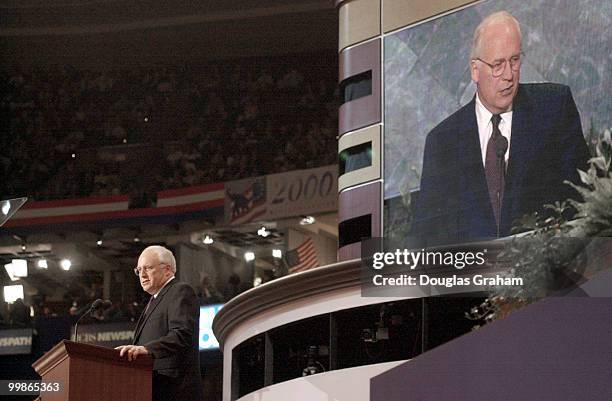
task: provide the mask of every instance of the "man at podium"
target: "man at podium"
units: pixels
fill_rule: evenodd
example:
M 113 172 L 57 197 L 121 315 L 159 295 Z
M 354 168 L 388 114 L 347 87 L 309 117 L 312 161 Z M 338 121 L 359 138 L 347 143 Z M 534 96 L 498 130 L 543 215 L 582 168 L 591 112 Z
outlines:
M 138 260 L 138 264 L 134 271 L 139 278 L 142 288 L 152 296 L 139 319 L 135 330 L 133 344 L 118 347 L 121 356 L 127 357 L 130 361 L 134 360 L 140 355 L 150 354 L 154 359 L 153 376 L 153 401 L 202 401 L 202 387 L 199 361 L 198 338 L 199 306 L 195 292 L 188 284 L 179 282 L 175 279 L 176 261 L 171 251 L 161 246 L 150 246 L 143 251 Z

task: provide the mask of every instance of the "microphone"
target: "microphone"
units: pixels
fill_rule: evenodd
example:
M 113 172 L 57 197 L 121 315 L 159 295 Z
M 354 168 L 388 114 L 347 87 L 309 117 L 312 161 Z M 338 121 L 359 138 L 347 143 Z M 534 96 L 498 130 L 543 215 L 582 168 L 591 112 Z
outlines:
M 92 312 L 97 310 L 101 308 L 105 308 L 105 309 L 111 306 L 112 302 L 108 300 L 96 299 L 91 305 L 87 312 L 83 313 L 79 318 L 75 324 L 75 342 L 78 342 L 78 325 L 81 320 L 84 317 Z
M 508 148 L 508 140 L 502 135 L 500 135 L 497 139 L 495 145 L 495 149 L 498 159 L 503 157 L 505 154 Z
M 93 311 L 97 310 L 101 308 L 105 309 L 110 307 L 112 306 L 112 302 L 108 300 L 97 299 L 92 303 L 90 312 Z

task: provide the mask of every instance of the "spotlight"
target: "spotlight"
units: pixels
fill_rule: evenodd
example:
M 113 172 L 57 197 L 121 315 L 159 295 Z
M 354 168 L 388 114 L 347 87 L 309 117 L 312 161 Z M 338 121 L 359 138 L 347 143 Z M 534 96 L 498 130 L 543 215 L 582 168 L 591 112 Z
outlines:
M 250 262 L 254 260 L 255 259 L 255 255 L 252 251 L 248 251 L 244 253 L 244 257 L 247 262 Z
M 98 240 L 97 240 L 96 244 L 97 246 L 101 246 L 103 245 L 103 241 L 100 239 Z
M 140 238 L 137 236 L 136 235 L 133 239 L 134 242 L 140 242 Z
M 24 294 L 23 285 L 13 285 L 9 286 L 4 286 L 4 298 L 5 302 L 10 303 L 16 302 L 15 301 L 20 298 L 22 299 L 24 298 Z
M 37 262 L 37 264 L 38 268 L 45 269 L 49 268 L 48 267 L 48 264 L 46 259 L 39 259 Z
M 12 263 L 8 263 L 10 264 L 5 264 L 4 267 L 11 281 L 16 281 L 20 279 L 14 275 L 14 271 Z
M 73 159 L 76 158 L 76 154 L 74 153 L 72 153 L 71 156 Z
M 21 248 L 22 252 L 25 252 L 27 250 L 27 246 L 24 244 L 22 244 Z
M 208 245 L 212 244 L 214 242 L 213 238 L 208 235 L 207 235 L 202 239 L 202 243 Z
M 11 263 L 13 272 L 13 275 L 18 278 L 25 277 L 29 276 L 28 275 L 27 264 L 27 260 L 25 259 L 12 259 Z
M 262 278 L 260 277 L 255 277 L 253 281 L 253 286 L 256 287 L 262 284 Z
M 13 259 L 11 263 L 5 264 L 4 267 L 11 281 L 16 281 L 23 277 L 27 277 L 27 261 L 20 259 Z
M 9 201 L 4 201 L 2 204 L 1 210 L 2 212 L 5 216 L 8 215 L 11 206 Z
M 266 237 L 270 235 L 270 231 L 267 230 L 265 226 L 262 226 L 257 232 L 259 236 L 266 238 Z
M 312 216 L 305 216 L 301 219 L 300 224 L 301 225 L 310 225 L 315 223 L 316 219 Z
M 278 259 L 282 258 L 282 251 L 279 249 L 273 249 L 272 251 L 272 255 L 274 258 L 278 258 Z
M 72 265 L 71 261 L 68 259 L 62 259 L 60 262 L 60 266 L 63 270 L 68 271 L 69 271 Z

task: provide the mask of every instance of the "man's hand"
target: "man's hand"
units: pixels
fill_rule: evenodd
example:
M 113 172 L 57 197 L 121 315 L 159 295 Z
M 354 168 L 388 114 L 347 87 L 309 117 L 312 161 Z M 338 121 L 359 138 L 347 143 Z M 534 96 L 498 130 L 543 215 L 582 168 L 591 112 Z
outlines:
M 120 358 L 127 354 L 128 361 L 132 361 L 136 359 L 139 355 L 149 355 L 150 353 L 144 346 L 130 345 L 122 345 L 124 346 L 119 346 L 114 349 L 120 350 Z

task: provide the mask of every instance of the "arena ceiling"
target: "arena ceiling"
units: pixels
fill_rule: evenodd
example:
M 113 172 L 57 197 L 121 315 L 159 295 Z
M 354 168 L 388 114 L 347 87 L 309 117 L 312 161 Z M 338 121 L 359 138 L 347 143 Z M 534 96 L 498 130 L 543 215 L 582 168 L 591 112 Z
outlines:
M 326 9 L 333 9 L 333 0 L 293 0 L 289 2 L 285 0 L 211 0 L 194 2 L 189 0 L 142 0 L 138 1 L 128 0 L 67 0 L 56 2 L 40 0 L 1 0 L 0 5 L 3 14 L 2 23 L 3 28 L 15 28 L 22 29 L 29 28 L 72 27 L 79 26 L 83 28 L 105 25 L 115 25 L 131 23 L 140 24 L 156 21 L 161 24 L 172 20 L 177 22 L 182 20 L 188 22 L 252 18 L 265 15 L 278 15 L 301 12 L 306 13 Z
M 96 64 L 170 63 L 219 58 L 261 56 L 268 54 L 299 53 L 337 49 L 338 38 L 337 13 L 331 0 L 299 0 L 290 2 L 278 0 L 203 1 L 199 2 L 146 0 L 138 2 L 123 0 L 90 1 L 70 0 L 55 4 L 42 1 L 4 1 L 0 1 L 0 54 L 4 64 L 9 63 Z

